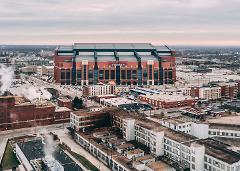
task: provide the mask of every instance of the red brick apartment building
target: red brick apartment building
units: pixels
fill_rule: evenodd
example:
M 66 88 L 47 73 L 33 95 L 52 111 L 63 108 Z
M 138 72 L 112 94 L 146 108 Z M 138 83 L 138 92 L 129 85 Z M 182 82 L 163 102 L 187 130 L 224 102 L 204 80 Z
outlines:
M 76 43 L 72 46 L 60 46 L 55 50 L 54 61 L 55 66 L 54 71 L 54 78 L 55 82 L 64 85 L 76 84 L 79 85 L 89 85 L 96 84 L 100 82 L 103 83 L 114 82 L 118 85 L 159 85 L 173 83 L 176 81 L 176 72 L 174 52 L 166 46 L 153 46 L 152 44 L 142 43 L 115 43 L 111 44 L 99 43 Z
M 57 108 L 54 105 L 50 104 L 37 105 L 26 101 L 23 97 L 15 96 L 1 96 L 0 99 L 0 131 L 11 129 L 17 129 L 21 128 L 37 126 L 42 125 L 46 125 L 58 123 L 62 123 L 69 122 L 70 112 L 72 110 L 65 108 Z
M 193 98 L 189 96 L 185 96 L 180 94 L 171 94 L 173 95 L 165 94 L 149 94 L 145 95 L 140 95 L 139 98 L 140 100 L 149 104 L 157 108 L 167 109 L 174 108 L 178 108 L 183 107 L 192 106 L 196 103 L 196 99 Z
M 57 99 L 58 102 L 58 106 L 62 107 L 66 107 L 70 109 L 72 109 L 72 100 L 65 97 L 61 97 Z
M 235 82 L 231 82 L 227 83 L 222 83 L 218 85 L 221 87 L 221 96 L 227 98 L 236 98 L 239 91 L 239 83 Z

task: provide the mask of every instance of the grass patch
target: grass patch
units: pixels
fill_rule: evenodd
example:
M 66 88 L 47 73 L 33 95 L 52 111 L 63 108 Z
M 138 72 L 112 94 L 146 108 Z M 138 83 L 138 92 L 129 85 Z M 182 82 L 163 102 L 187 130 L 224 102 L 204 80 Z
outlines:
M 2 161 L 2 169 L 4 170 L 11 169 L 17 167 L 20 163 L 17 158 L 14 152 L 13 153 L 13 149 L 10 144 L 9 142 L 6 147 L 6 148 Z
M 96 167 L 88 160 L 84 157 L 79 154 L 74 152 L 70 150 L 70 148 L 65 145 L 61 144 L 58 145 L 63 149 L 67 151 L 77 160 L 87 169 L 93 171 L 98 171 L 100 170 Z
M 98 171 L 100 170 L 96 167 L 84 157 L 76 153 L 71 151 L 70 153 L 74 156 L 72 157 L 74 157 L 84 166 L 89 170 L 94 171 Z

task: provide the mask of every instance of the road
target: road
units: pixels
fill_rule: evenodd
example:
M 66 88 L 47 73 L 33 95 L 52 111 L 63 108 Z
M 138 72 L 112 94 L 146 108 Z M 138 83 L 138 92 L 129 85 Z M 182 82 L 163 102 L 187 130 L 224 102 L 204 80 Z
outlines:
M 89 152 L 84 149 L 78 144 L 73 140 L 72 140 L 70 136 L 66 131 L 62 130 L 57 130 L 53 132 L 58 135 L 58 139 L 59 138 L 61 142 L 63 142 L 68 145 L 71 149 L 73 151 L 81 155 L 87 159 L 94 165 L 99 169 L 102 171 L 112 171 L 100 161 L 94 157 L 90 154 L 89 153 Z

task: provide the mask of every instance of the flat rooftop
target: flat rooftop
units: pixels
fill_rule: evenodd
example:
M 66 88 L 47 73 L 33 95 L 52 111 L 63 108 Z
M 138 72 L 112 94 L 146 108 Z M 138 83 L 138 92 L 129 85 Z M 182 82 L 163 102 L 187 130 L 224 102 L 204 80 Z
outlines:
M 214 139 L 223 143 L 230 145 L 232 147 L 239 147 L 240 149 L 240 139 L 238 138 L 232 138 L 218 137 L 212 137 L 212 139 Z
M 155 100 L 169 102 L 181 101 L 193 99 L 195 99 L 190 96 L 186 96 L 181 93 L 168 93 L 164 92 L 163 94 L 162 92 L 158 94 L 146 94 L 146 96 L 145 97 Z
M 168 170 L 172 168 L 171 166 L 167 164 L 162 161 L 157 161 L 155 162 L 151 162 L 147 164 L 148 167 L 155 171 L 161 171 Z
M 227 124 L 232 125 L 236 125 L 240 126 L 240 116 L 225 116 L 227 117 L 222 117 L 214 119 L 210 119 L 209 118 L 208 123 L 216 124 L 220 124 L 227 125 Z
M 182 116 L 176 116 L 178 117 L 166 118 L 162 119 L 162 121 L 170 123 L 176 125 L 185 123 L 190 122 L 192 122 L 192 119 L 188 117 Z
M 104 109 L 100 111 L 90 111 L 83 109 L 81 109 L 77 111 L 72 111 L 73 114 L 80 117 L 89 116 L 100 115 L 107 114 L 108 110 L 106 109 Z
M 72 111 L 72 110 L 66 107 L 58 107 L 58 105 L 55 109 L 55 112 L 68 112 Z
M 108 103 L 114 106 L 119 106 L 120 105 L 127 104 L 138 103 L 134 101 L 123 97 L 117 97 L 115 98 L 101 99 L 104 101 L 106 102 L 104 103 Z
M 198 143 L 205 146 L 205 150 L 206 154 L 207 154 L 225 162 L 229 164 L 232 164 L 240 161 L 240 153 L 238 153 L 228 149 L 230 146 L 222 142 L 212 139 L 213 138 L 209 138 L 207 139 L 203 139 L 196 141 Z
M 26 157 L 28 161 L 34 160 L 37 159 L 41 159 L 45 157 L 44 149 L 44 145 L 42 142 L 41 138 L 37 138 L 37 139 L 26 141 L 28 142 L 21 142 L 17 143 L 17 144 L 23 153 Z M 60 147 L 56 146 L 53 154 L 53 158 L 59 162 L 64 168 L 64 170 L 71 170 L 82 171 L 82 168 L 69 157 Z
M 138 50 L 155 50 L 159 52 L 163 51 L 165 52 L 169 52 L 171 51 L 168 47 L 164 46 L 155 46 L 150 43 L 74 43 L 74 45 L 72 46 L 59 46 L 58 45 L 57 50 L 62 51 L 71 51 L 75 49 L 80 50 L 118 50 L 127 50 L 131 49 Z

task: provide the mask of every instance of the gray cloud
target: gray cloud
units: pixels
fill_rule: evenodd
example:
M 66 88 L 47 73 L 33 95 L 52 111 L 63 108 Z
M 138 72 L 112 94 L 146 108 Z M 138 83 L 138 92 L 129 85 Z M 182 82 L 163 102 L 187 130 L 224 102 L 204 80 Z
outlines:
M 88 0 L 20 0 L 0 0 L 0 44 L 69 44 L 76 41 L 85 42 L 147 42 L 174 44 L 236 44 L 240 45 L 240 13 L 239 11 L 240 1 L 236 0 L 162 0 Z

